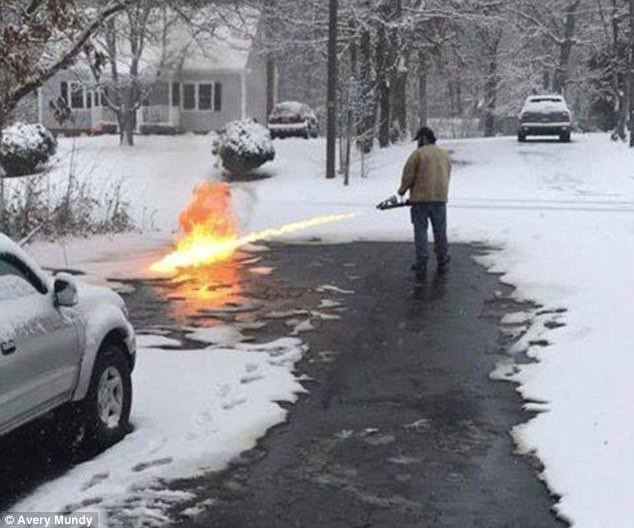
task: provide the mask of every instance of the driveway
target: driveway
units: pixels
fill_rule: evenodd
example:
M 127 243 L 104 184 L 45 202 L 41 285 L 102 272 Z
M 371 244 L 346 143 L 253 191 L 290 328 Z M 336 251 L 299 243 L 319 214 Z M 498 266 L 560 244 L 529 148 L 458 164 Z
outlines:
M 341 321 L 329 324 L 328 330 L 304 334 L 312 349 L 299 370 L 305 373 L 310 394 L 289 409 L 289 421 L 273 430 L 253 451 L 246 453 L 221 475 L 180 483 L 179 488 L 196 491 L 197 498 L 178 524 L 187 528 L 218 527 L 326 527 L 543 528 L 565 526 L 550 513 L 553 499 L 537 476 L 540 467 L 534 460 L 516 456 L 509 430 L 531 417 L 522 410 L 522 401 L 511 384 L 490 379 L 498 361 L 505 359 L 510 340 L 500 330 L 500 317 L 521 307 L 509 299 L 510 292 L 471 260 L 477 247 L 453 247 L 452 269 L 447 276 L 435 276 L 432 271 L 425 282 L 416 283 L 409 271 L 412 249 L 408 243 L 357 243 L 331 246 L 279 246 L 266 258 L 287 281 L 309 293 L 330 284 L 332 301 L 343 306 Z

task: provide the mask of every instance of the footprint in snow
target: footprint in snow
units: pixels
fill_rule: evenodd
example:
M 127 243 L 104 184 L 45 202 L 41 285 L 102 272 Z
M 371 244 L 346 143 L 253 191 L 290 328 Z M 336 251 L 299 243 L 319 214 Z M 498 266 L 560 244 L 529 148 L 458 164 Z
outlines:
M 251 373 L 259 369 L 259 364 L 257 363 L 247 363 L 245 367 L 245 369 L 247 373 Z
M 110 474 L 107 472 L 101 473 L 96 474 L 82 487 L 82 491 L 86 491 L 92 488 L 105 480 L 109 478 Z
M 242 405 L 248 401 L 246 397 L 242 396 L 235 396 L 228 398 L 222 405 L 223 410 L 230 410 Z
M 152 467 L 162 466 L 169 464 L 173 462 L 173 457 L 166 457 L 164 458 L 158 459 L 151 461 L 139 463 L 132 468 L 132 471 L 136 472 L 140 472 Z
M 221 398 L 223 398 L 227 396 L 231 391 L 231 386 L 228 384 L 219 384 L 218 386 L 217 384 L 215 391 L 217 395 Z
M 248 374 L 242 377 L 241 376 L 240 383 L 243 384 L 248 384 L 264 379 L 265 377 L 264 375 L 256 373 L 251 373 L 253 374 Z

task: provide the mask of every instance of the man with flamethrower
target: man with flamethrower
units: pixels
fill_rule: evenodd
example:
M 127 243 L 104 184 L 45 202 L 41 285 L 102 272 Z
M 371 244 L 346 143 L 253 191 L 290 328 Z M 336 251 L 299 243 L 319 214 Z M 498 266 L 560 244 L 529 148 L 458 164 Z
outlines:
M 436 146 L 436 138 L 434 133 L 429 127 L 421 127 L 415 137 L 419 147 L 411 154 L 404 167 L 400 186 L 397 192 L 400 200 L 396 195 L 378 205 L 378 209 L 387 209 L 403 205 L 411 205 L 411 219 L 414 229 L 416 259 L 411 269 L 419 275 L 426 274 L 428 255 L 428 225 L 431 221 L 434 238 L 434 244 L 438 272 L 443 273 L 447 271 L 450 259 L 448 248 L 446 210 L 451 169 L 451 164 L 448 152 Z M 404 202 L 404 195 L 409 191 L 409 199 Z

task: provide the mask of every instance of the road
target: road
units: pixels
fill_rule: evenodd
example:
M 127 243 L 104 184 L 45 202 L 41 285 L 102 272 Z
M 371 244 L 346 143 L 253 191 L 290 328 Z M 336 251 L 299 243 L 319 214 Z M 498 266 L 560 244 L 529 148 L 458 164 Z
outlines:
M 289 408 L 289 420 L 268 433 L 253 450 L 244 454 L 225 472 L 170 484 L 174 489 L 193 492 L 196 497 L 170 512 L 181 528 L 253 528 L 321 527 L 546 528 L 563 526 L 550 511 L 554 501 L 537 475 L 540 469 L 535 460 L 515 456 L 509 430 L 530 418 L 512 384 L 490 380 L 497 361 L 505 358 L 510 342 L 499 329 L 502 315 L 523 308 L 509 299 L 510 292 L 471 260 L 477 247 L 454 246 L 451 272 L 441 277 L 430 270 L 426 281 L 416 282 L 409 269 L 413 248 L 404 243 L 356 243 L 337 245 L 274 245 L 256 265 L 262 269 L 274 268 L 273 274 L 247 274 L 232 266 L 218 277 L 219 291 L 233 292 L 232 281 L 240 279 L 240 294 L 262 303 L 264 313 L 314 309 L 327 298 L 329 315 L 338 314 L 342 319 L 315 321 L 316 330 L 301 334 L 312 348 L 298 369 L 309 393 Z M 68 452 L 51 439 L 50 424 L 41 421 L 0 441 L 0 510 L 42 485 L 55 479 L 91 455 Z M 138 330 L 169 324 L 185 346 L 190 346 L 179 327 L 211 323 L 212 315 L 201 315 L 200 299 L 196 304 L 182 283 L 140 282 L 125 298 Z M 262 342 L 289 333 L 289 321 L 282 318 L 253 333 Z M 135 512 L 111 512 L 116 525 L 126 526 L 139 520 Z
M 196 517 L 182 517 L 179 527 L 255 528 L 322 527 L 544 528 L 565 526 L 550 512 L 554 500 L 537 477 L 539 465 L 533 460 L 516 456 L 509 430 L 530 417 L 522 408 L 522 402 L 512 384 L 489 379 L 497 362 L 505 357 L 509 342 L 500 331 L 499 321 L 504 313 L 522 308 L 508 298 L 510 292 L 470 259 L 477 247 L 453 247 L 452 269 L 446 277 L 430 273 L 426 282 L 416 283 L 409 271 L 412 249 L 408 243 L 357 243 L 331 246 L 279 246 L 266 258 L 288 282 L 308 293 L 327 283 L 354 294 L 333 293 L 333 299 L 345 305 L 342 321 L 329 323 L 328 330 L 305 334 L 312 349 L 299 370 L 314 379 L 307 386 L 311 393 L 290 409 L 289 421 L 270 432 L 253 451 L 245 454 L 223 474 L 180 483 L 177 487 L 197 492 L 196 504 L 206 505 Z

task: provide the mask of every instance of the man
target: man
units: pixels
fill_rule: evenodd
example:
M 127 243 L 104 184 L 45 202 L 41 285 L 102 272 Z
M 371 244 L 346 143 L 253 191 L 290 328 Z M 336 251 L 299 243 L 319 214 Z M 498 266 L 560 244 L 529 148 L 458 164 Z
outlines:
M 426 273 L 428 256 L 427 239 L 428 222 L 431 221 L 434 237 L 434 243 L 438 272 L 443 273 L 447 271 L 450 258 L 448 251 L 446 212 L 451 165 L 448 152 L 436 146 L 436 138 L 434 133 L 429 127 L 423 127 L 418 130 L 415 139 L 418 143 L 418 147 L 407 160 L 403 170 L 401 185 L 397 192 L 402 198 L 409 190 L 409 200 L 411 204 L 411 218 L 414 228 L 414 232 L 416 252 L 416 260 L 411 269 L 419 274 Z

